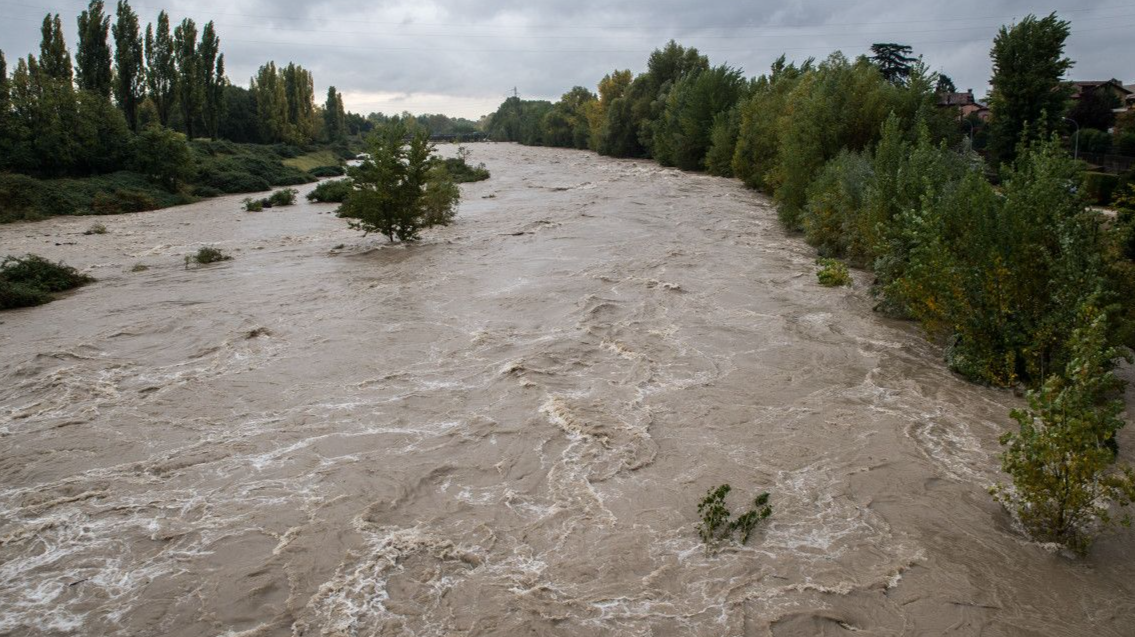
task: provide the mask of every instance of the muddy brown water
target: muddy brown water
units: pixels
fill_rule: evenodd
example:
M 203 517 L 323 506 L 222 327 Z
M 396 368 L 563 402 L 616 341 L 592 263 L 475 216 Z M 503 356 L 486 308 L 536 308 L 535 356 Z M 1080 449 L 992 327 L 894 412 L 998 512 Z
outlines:
M 0 635 L 566 635 L 1131 635 L 1135 629 L 1135 534 L 1126 530 L 1101 540 L 1087 560 L 1071 560 L 1024 539 L 985 489 L 999 479 L 997 439 L 1019 397 L 959 381 L 914 327 L 872 314 L 865 273 L 851 289 L 826 290 L 815 282 L 812 250 L 782 230 L 768 201 L 735 182 L 574 151 L 482 144 L 472 150 L 494 173 L 490 181 L 466 186 L 458 223 L 407 249 L 350 230 L 322 204 L 245 214 L 234 196 L 152 213 L 103 218 L 107 235 L 81 234 L 95 219 L 72 218 L 0 227 L 0 253 L 40 253 L 86 269 L 100 281 L 47 306 L 0 314 Z M 697 500 L 711 487 L 728 482 L 733 504 L 770 490 L 775 514 L 745 545 L 707 556 L 695 532 Z M 233 254 L 233 261 L 187 271 L 182 257 L 207 243 Z M 1135 433 L 1123 432 L 1123 456 L 1132 461 Z

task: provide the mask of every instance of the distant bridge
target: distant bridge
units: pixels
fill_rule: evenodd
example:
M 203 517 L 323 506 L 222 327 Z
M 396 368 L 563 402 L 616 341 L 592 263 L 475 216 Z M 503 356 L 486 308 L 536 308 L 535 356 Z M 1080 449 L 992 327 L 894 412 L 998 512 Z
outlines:
M 482 132 L 473 132 L 474 133 L 438 134 L 431 134 L 430 141 L 451 143 L 455 142 L 459 143 L 487 141 L 489 134 Z

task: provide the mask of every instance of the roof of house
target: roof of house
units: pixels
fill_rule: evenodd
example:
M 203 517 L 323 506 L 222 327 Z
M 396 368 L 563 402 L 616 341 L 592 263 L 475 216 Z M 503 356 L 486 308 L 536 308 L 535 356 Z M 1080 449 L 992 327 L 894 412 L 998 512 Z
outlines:
M 1127 95 L 1135 93 L 1135 89 L 1130 86 L 1126 86 L 1116 79 L 1113 78 L 1108 80 L 1073 81 L 1071 84 L 1076 90 L 1073 98 L 1078 97 L 1083 94 L 1085 90 L 1092 90 L 1103 86 L 1110 85 Z
M 959 92 L 948 92 L 940 93 L 938 97 L 939 99 L 938 104 L 941 106 L 962 106 L 975 104 L 975 100 L 972 91 L 968 91 L 963 93 Z

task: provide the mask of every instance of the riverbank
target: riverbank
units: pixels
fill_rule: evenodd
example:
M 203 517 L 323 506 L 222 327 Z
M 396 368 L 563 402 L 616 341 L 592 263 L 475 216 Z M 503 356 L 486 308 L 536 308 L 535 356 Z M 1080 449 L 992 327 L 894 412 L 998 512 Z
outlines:
M 225 141 L 195 140 L 189 143 L 193 165 L 190 175 L 177 191 L 171 192 L 140 173 L 125 171 L 83 178 L 41 179 L 19 174 L 0 173 L 0 223 L 46 219 L 55 216 L 93 216 L 148 211 L 183 205 L 224 194 L 261 192 L 276 187 L 304 184 L 340 171 L 343 161 L 354 156 L 344 147 L 303 149 L 282 144 L 270 145 L 238 144 Z

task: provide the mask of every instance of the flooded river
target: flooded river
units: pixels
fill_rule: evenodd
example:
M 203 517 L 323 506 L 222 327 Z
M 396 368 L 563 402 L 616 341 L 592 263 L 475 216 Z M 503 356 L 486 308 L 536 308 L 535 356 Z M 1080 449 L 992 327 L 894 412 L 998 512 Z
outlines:
M 956 379 L 914 327 L 874 315 L 864 273 L 851 288 L 831 290 L 816 284 L 813 250 L 781 229 L 769 201 L 732 181 L 573 151 L 486 144 L 472 147 L 494 177 L 465 187 L 458 222 L 409 249 L 351 231 L 322 204 L 244 213 L 236 196 L 150 213 L 102 218 L 108 234 L 84 236 L 90 217 L 0 226 L 0 254 L 35 252 L 86 269 L 100 281 L 49 305 L 0 315 L 0 634 L 149 636 L 588 635 L 1130 635 L 1135 623 L 1135 533 L 1126 530 L 1101 540 L 1088 560 L 1070 560 L 1025 540 L 985 490 L 999 475 L 997 440 L 1019 398 Z M 707 555 L 696 533 L 697 502 L 710 487 L 731 483 L 734 506 L 767 489 L 775 512 L 745 545 Z M 182 257 L 210 244 L 236 257 L 220 264 L 186 270 Z M 1135 429 L 1121 433 L 1124 460 L 1135 461 Z

